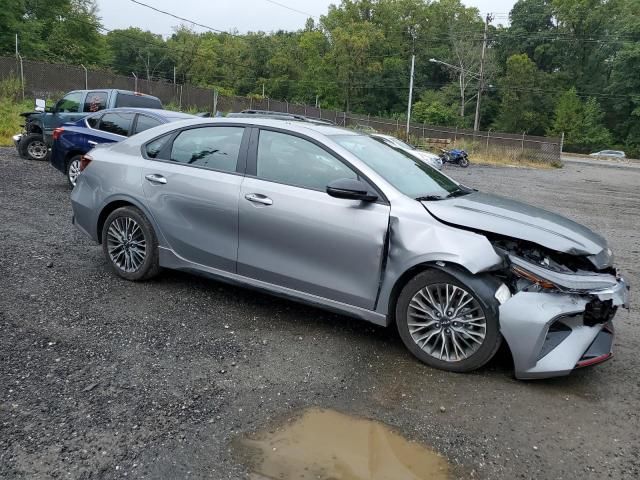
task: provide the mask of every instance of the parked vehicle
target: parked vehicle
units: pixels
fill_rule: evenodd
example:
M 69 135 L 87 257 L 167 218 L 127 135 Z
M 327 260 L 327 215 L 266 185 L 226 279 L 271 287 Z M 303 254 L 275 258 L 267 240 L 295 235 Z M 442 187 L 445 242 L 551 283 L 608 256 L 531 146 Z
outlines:
M 162 102 L 157 98 L 152 96 L 130 91 L 107 89 L 96 89 L 94 90 L 76 90 L 68 93 L 52 107 L 46 109 L 44 100 L 37 100 L 35 111 L 20 114 L 25 118 L 24 132 L 14 136 L 13 141 L 20 155 L 24 158 L 32 160 L 45 160 L 53 140 L 53 130 L 67 122 L 75 122 L 92 113 L 110 108 L 127 107 L 132 107 L 162 109 Z
M 194 119 L 193 115 L 165 110 L 134 108 L 119 108 L 104 110 L 86 117 L 74 123 L 68 123 L 55 129 L 53 133 L 53 143 L 50 160 L 52 165 L 66 176 L 71 187 L 75 186 L 77 177 L 80 173 L 80 166 L 82 156 L 98 145 L 105 143 L 119 142 L 130 136 L 162 124 L 187 119 Z
M 628 287 L 613 267 L 613 256 L 605 239 L 585 227 L 552 213 L 512 200 L 471 190 L 439 172 L 355 131 L 308 123 L 250 118 L 222 118 L 163 125 L 120 142 L 99 148 L 84 156 L 81 174 L 71 196 L 74 224 L 102 247 L 107 262 L 119 276 L 136 282 L 156 276 L 162 267 L 192 272 L 260 289 L 383 325 L 395 323 L 407 348 L 426 365 L 462 373 L 481 367 L 493 357 L 504 338 L 511 349 L 517 378 L 534 378 L 564 375 L 576 368 L 610 359 L 613 340 L 613 318 L 618 308 L 629 305 Z
M 604 150 L 597 152 L 590 154 L 590 156 L 592 156 L 600 158 L 604 158 L 625 159 L 626 155 L 624 151 L 609 150 Z
M 448 150 L 444 149 L 441 149 L 442 153 L 440 156 L 443 165 L 446 164 L 450 164 L 457 165 L 464 168 L 468 167 L 470 163 L 467 152 L 463 150 L 457 149 Z
M 442 169 L 442 162 L 439 156 L 423 150 L 420 150 L 415 147 L 392 136 L 377 133 L 371 135 L 372 138 L 393 148 L 398 149 L 408 154 L 412 157 L 424 162 L 437 169 Z

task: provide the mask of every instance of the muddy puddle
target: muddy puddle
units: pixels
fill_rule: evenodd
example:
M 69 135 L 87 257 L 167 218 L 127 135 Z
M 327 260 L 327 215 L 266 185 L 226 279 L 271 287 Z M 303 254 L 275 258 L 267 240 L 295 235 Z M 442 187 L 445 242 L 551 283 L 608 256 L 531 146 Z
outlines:
M 251 480 L 297 480 L 301 479 L 330 480 L 441 480 L 450 478 L 450 467 L 444 458 L 423 445 L 409 441 L 383 424 L 366 419 L 351 417 L 332 410 L 310 409 L 276 429 L 256 434 L 234 442 L 238 455 L 248 465 Z

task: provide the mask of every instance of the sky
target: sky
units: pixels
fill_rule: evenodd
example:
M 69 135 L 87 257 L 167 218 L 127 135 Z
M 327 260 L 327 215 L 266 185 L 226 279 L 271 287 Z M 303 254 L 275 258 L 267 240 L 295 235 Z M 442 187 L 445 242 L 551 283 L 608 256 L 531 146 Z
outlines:
M 237 30 L 242 33 L 249 31 L 297 30 L 303 27 L 308 15 L 319 16 L 326 13 L 329 5 L 333 3 L 339 3 L 339 0 L 279 0 L 275 1 L 263 0 L 179 0 L 138 0 L 154 7 L 223 31 Z M 130 0 L 97 0 L 99 14 L 105 27 L 109 29 L 125 28 L 133 26 L 167 36 L 171 34 L 174 26 L 185 23 L 137 4 Z M 461 0 L 465 5 L 477 7 L 483 15 L 490 12 L 500 14 L 498 18 L 502 24 L 516 0 Z M 207 31 L 201 28 L 194 26 L 195 31 Z M 290 9 L 299 10 L 302 14 Z M 291 8 L 287 9 L 281 4 Z

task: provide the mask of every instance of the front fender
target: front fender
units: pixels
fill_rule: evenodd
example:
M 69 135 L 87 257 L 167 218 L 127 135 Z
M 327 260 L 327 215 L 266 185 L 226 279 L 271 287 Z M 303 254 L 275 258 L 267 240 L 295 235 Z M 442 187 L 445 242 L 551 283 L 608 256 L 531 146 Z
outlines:
M 404 280 L 403 275 L 419 266 L 441 262 L 445 264 L 454 264 L 473 275 L 498 268 L 504 261 L 495 251 L 488 239 L 482 235 L 444 225 L 429 217 L 414 220 L 391 216 L 390 223 L 388 257 L 382 277 L 380 293 L 376 308 L 377 312 L 391 317 L 393 307 L 392 302 L 394 290 L 399 281 Z

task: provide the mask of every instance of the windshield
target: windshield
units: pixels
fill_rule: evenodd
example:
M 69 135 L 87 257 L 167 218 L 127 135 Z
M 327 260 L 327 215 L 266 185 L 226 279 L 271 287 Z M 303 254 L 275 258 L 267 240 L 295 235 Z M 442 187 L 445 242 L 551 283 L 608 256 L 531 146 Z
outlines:
M 408 155 L 378 142 L 369 136 L 357 135 L 338 135 L 331 137 L 334 141 L 357 157 L 402 193 L 412 198 L 430 200 L 437 200 L 468 193 L 451 179 L 423 162 Z

